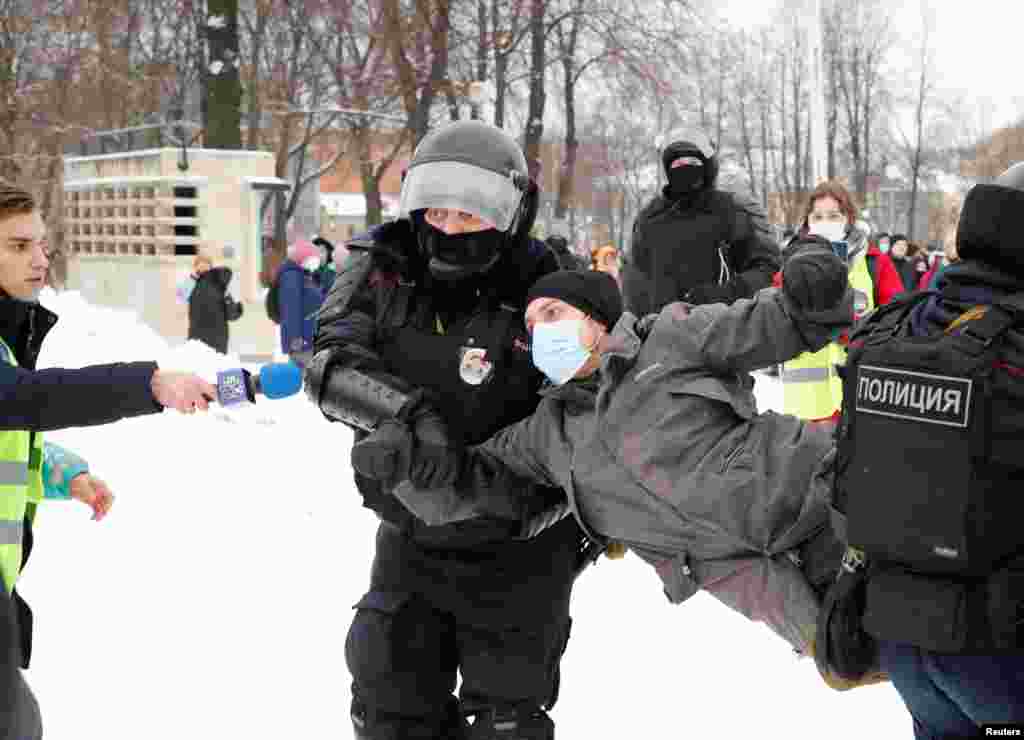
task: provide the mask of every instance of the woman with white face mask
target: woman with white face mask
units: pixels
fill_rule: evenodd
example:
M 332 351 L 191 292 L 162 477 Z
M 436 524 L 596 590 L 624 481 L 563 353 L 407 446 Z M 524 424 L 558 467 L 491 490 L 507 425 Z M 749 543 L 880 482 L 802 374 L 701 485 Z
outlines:
M 857 209 L 848 190 L 838 181 L 825 181 L 811 193 L 807 203 L 803 224 L 798 237 L 817 236 L 827 241 L 831 246 L 833 253 L 847 264 L 850 284 L 854 294 L 855 318 L 861 318 L 883 300 L 890 300 L 896 293 L 890 294 L 893 280 L 899 281 L 888 257 L 869 247 L 866 234 L 856 227 Z M 841 408 L 842 385 L 835 366 L 844 364 L 846 352 L 841 339 L 816 352 L 803 354 L 785 363 L 779 376 L 783 383 L 783 411 L 808 420 L 823 420 L 832 418 Z
M 672 603 L 681 603 L 703 589 L 752 620 L 764 622 L 801 652 L 812 652 L 821 591 L 833 580 L 842 550 L 827 524 L 828 463 L 832 429 L 775 413 L 757 414 L 749 372 L 820 347 L 851 323 L 852 296 L 843 264 L 817 238 L 795 246 L 782 274 L 781 288 L 764 288 L 753 299 L 715 305 L 670 304 L 659 314 L 640 319 L 624 312 L 615 280 L 599 271 L 560 271 L 541 278 L 529 292 L 526 314 L 534 363 L 551 380 L 535 413 L 439 468 L 421 456 L 415 431 L 398 422 L 383 427 L 353 448 L 353 464 L 364 475 L 392 483 L 395 497 L 428 524 L 492 515 L 519 521 L 522 536 L 531 537 L 565 515 L 574 515 L 597 543 L 621 542 L 655 568 Z M 512 481 L 524 479 L 564 490 L 567 498 L 541 511 L 528 507 Z M 832 687 L 850 688 L 831 674 L 822 674 Z

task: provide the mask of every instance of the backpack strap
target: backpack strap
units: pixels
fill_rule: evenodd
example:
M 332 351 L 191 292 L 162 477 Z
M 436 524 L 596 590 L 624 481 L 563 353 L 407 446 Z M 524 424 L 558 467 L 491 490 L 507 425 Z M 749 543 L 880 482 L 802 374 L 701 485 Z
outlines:
M 849 333 L 849 357 L 852 362 L 859 353 L 860 347 L 866 344 L 874 344 L 888 340 L 899 333 L 911 311 L 921 302 L 933 296 L 933 292 L 918 292 L 911 295 L 901 297 L 874 310 Z

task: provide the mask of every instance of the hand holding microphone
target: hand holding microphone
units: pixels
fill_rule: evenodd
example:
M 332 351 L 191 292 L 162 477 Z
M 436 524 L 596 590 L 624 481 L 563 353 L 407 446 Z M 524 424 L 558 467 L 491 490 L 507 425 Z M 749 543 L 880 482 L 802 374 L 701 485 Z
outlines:
M 216 386 L 191 373 L 158 370 L 154 373 L 151 383 L 153 398 L 162 406 L 175 409 L 182 413 L 191 414 L 197 410 L 207 411 L 210 402 L 215 402 L 225 408 L 247 403 L 255 403 L 255 396 L 260 393 L 269 399 L 283 398 L 297 393 L 302 388 L 302 372 L 294 363 L 273 363 L 263 366 L 255 377 L 242 367 L 218 372 Z
M 151 380 L 151 392 L 157 403 L 166 408 L 173 408 L 182 413 L 190 414 L 198 410 L 207 411 L 209 401 L 216 397 L 216 390 L 214 386 L 193 373 L 176 372 L 157 369 Z

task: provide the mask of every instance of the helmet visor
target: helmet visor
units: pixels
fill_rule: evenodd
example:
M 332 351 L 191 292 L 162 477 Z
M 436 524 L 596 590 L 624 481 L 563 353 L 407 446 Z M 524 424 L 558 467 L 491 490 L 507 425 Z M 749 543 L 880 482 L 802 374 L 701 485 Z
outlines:
M 466 163 L 451 161 L 434 161 L 413 166 L 408 171 L 402 187 L 399 209 L 401 216 L 405 217 L 418 210 L 432 208 L 452 209 L 470 213 L 495 225 L 496 229 L 503 232 L 508 230 L 516 213 L 524 194 L 513 182 L 511 177 Z

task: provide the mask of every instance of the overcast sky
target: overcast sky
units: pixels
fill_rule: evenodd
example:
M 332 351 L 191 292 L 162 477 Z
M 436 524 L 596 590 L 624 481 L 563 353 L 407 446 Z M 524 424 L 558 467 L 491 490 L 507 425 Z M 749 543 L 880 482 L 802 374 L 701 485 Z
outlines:
M 992 126 L 1005 125 L 1024 113 L 1024 88 L 1020 83 L 1020 51 L 1024 26 L 1024 5 L 1008 0 L 929 0 L 935 12 L 935 55 L 940 87 L 966 91 L 981 109 L 990 106 Z M 755 26 L 768 22 L 779 0 L 718 0 L 717 5 L 726 19 L 740 26 Z M 904 4 L 894 4 L 892 10 L 898 31 L 905 33 L 908 45 L 914 44 L 920 27 L 920 13 L 918 1 L 912 0 Z

